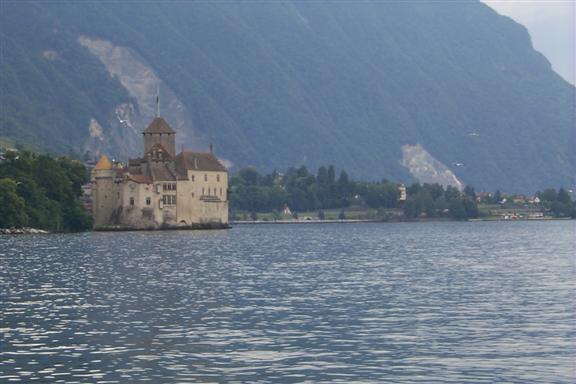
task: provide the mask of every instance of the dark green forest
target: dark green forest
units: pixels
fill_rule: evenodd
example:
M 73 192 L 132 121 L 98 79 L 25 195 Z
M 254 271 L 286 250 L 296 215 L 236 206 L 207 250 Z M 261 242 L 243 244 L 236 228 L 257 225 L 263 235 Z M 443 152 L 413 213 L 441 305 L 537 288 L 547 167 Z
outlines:
M 191 114 L 194 126 L 182 128 L 216 144 L 220 155 L 240 167 L 251 164 L 266 172 L 299 164 L 315 170 L 324 163 L 346 169 L 352 178 L 375 181 L 385 178 L 411 183 L 416 181 L 401 162 L 403 144 L 420 144 L 465 183 L 483 190 L 519 191 L 527 194 L 554 184 L 574 188 L 576 126 L 575 88 L 554 73 L 548 61 L 533 48 L 526 29 L 477 1 L 422 2 L 418 1 L 180 1 L 169 2 L 99 1 L 0 1 L 1 76 L 0 81 L 0 135 L 63 155 L 83 148 L 88 136 L 88 124 L 92 116 L 103 125 L 108 154 L 125 159 L 120 139 L 107 135 L 106 123 L 115 119 L 114 106 L 132 100 L 117 78 L 110 76 L 104 66 L 76 41 L 82 35 L 103 39 L 136 52 L 176 95 Z
M 232 175 L 230 181 L 230 209 L 232 219 L 240 219 L 243 213 L 254 219 L 257 213 L 272 212 L 275 219 L 279 219 L 284 206 L 288 206 L 295 216 L 304 212 L 316 212 L 316 218 L 324 219 L 324 210 L 341 210 L 343 217 L 346 210 L 351 208 L 384 210 L 395 209 L 402 212 L 402 219 L 433 218 L 447 218 L 461 220 L 481 217 L 483 213 L 478 206 L 496 206 L 504 210 L 517 208 L 517 204 L 512 203 L 513 195 L 502 194 L 499 190 L 492 194 L 478 196 L 472 186 L 466 186 L 462 192 L 455 187 L 424 183 L 416 183 L 406 186 L 406 201 L 400 201 L 399 188 L 401 184 L 384 179 L 379 182 L 356 181 L 351 179 L 346 171 L 337 172 L 334 166 L 321 166 L 315 174 L 303 166 L 289 168 L 283 174 L 276 171 L 266 174 L 261 174 L 253 167 L 247 167 Z M 536 208 L 556 217 L 569 217 L 576 218 L 576 205 L 565 188 L 548 188 L 535 194 L 540 200 Z M 386 219 L 385 215 L 380 215 L 379 219 Z
M 91 216 L 80 206 L 81 187 L 87 180 L 86 169 L 80 162 L 63 157 L 57 158 L 47 155 L 11 151 L 2 156 L 6 158 L 0 162 L 0 228 L 11 228 L 30 227 L 52 231 L 80 231 L 89 229 L 92 225 Z
M 424 216 L 430 218 L 445 217 L 455 219 L 477 218 L 479 215 L 474 188 L 468 187 L 462 192 L 452 186 L 444 187 L 438 184 L 413 184 L 407 188 L 407 201 L 400 201 L 399 184 L 386 180 L 379 182 L 353 181 L 343 169 L 337 175 L 334 166 L 321 166 L 316 174 L 310 173 L 305 166 L 297 168 L 292 167 L 282 174 L 275 171 L 262 176 L 255 168 L 244 168 L 230 179 L 230 204 L 233 218 L 240 211 L 250 212 L 253 217 L 255 212 L 280 212 L 286 204 L 296 215 L 300 212 L 316 211 L 321 219 L 324 210 L 333 209 L 344 210 L 352 206 L 358 206 L 375 209 L 390 209 L 395 208 L 403 210 L 404 216 L 409 219 L 418 218 Z

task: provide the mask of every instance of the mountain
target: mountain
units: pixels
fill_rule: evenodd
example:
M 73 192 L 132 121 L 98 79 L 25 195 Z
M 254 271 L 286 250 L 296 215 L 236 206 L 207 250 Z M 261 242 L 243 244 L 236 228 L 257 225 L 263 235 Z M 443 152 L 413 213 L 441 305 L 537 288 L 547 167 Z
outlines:
M 263 170 L 304 164 L 311 169 L 328 163 L 347 170 L 354 178 L 435 181 L 456 185 L 470 184 L 478 189 L 533 192 L 548 186 L 576 186 L 576 89 L 553 72 L 548 61 L 534 49 L 525 28 L 476 1 L 446 2 L 322 1 L 255 1 L 119 2 L 1 1 L 0 6 L 1 54 L 0 137 L 33 144 L 47 151 L 97 154 L 102 151 L 122 159 L 140 153 L 141 132 L 156 112 L 156 92 L 160 92 L 160 112 L 178 132 L 179 146 L 202 148 L 213 142 L 218 155 L 234 166 L 254 165 Z

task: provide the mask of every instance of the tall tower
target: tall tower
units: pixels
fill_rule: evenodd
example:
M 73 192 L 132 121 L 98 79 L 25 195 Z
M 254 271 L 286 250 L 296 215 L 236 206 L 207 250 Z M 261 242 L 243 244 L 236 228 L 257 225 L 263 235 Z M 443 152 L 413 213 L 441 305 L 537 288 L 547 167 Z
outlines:
M 143 132 L 144 140 L 144 157 L 151 150 L 154 145 L 158 144 L 162 145 L 167 152 L 173 157 L 175 157 L 175 132 L 162 117 L 156 117 Z
M 115 187 L 113 165 L 106 155 L 102 155 L 97 163 L 91 172 L 92 194 L 94 226 L 99 227 L 112 224 L 111 219 L 113 211 L 118 207 L 120 201 L 117 197 L 117 191 Z

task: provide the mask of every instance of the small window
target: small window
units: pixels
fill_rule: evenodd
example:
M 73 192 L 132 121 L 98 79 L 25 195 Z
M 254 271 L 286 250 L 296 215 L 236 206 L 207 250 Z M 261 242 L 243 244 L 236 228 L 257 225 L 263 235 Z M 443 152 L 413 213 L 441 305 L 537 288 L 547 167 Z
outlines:
M 205 189 L 206 188 L 202 187 L 202 195 L 205 195 Z
M 146 199 L 146 205 L 151 205 L 151 199 L 152 198 L 148 197 Z
M 172 184 L 173 191 L 174 190 L 176 190 L 176 183 Z
M 222 196 L 222 188 L 220 188 L 219 193 L 220 191 L 220 196 Z
M 204 174 L 204 178 L 205 182 L 208 181 L 208 175 L 206 174 Z
M 134 199 L 132 196 L 130 199 L 130 205 L 133 206 L 134 204 Z
M 163 191 L 166 191 L 167 189 L 167 185 L 165 184 L 162 185 Z
M 195 176 L 193 175 L 191 175 L 191 181 L 194 182 L 195 180 Z
M 174 204 L 175 206 L 176 202 L 176 195 L 172 195 L 172 204 Z
M 220 176 L 221 175 L 217 174 L 217 182 L 220 182 Z
M 194 192 L 192 192 L 191 195 L 192 198 L 196 197 L 195 196 Z

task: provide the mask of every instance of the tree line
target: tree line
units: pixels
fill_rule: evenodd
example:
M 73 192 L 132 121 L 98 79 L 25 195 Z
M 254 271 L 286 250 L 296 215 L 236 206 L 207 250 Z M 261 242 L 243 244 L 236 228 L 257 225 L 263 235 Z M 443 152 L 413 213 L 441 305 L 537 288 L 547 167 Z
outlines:
M 452 186 L 444 187 L 438 184 L 423 184 L 415 183 L 406 187 L 407 197 L 405 201 L 400 199 L 400 184 L 385 179 L 379 182 L 371 182 L 351 180 L 346 171 L 342 170 L 337 174 L 333 166 L 321 166 L 314 175 L 305 166 L 292 167 L 282 174 L 276 171 L 262 175 L 253 167 L 244 168 L 230 178 L 230 203 L 233 217 L 237 211 L 250 212 L 279 212 L 287 205 L 294 212 L 318 211 L 321 218 L 323 210 L 332 209 L 346 209 L 353 205 L 376 209 L 402 209 L 407 218 L 428 217 L 448 217 L 456 219 L 474 218 L 479 216 L 474 189 L 468 186 L 463 192 Z
M 92 222 L 90 214 L 83 209 L 80 203 L 81 186 L 88 181 L 88 176 L 84 165 L 77 161 L 62 157 L 57 158 L 50 155 L 11 151 L 5 154 L 0 162 L 0 228 L 23 227 L 27 226 L 52 231 L 81 231 L 91 228 Z
M 565 188 L 561 188 L 557 191 L 556 189 L 550 188 L 538 193 L 537 191 L 536 196 L 538 197 L 543 208 L 550 211 L 555 217 L 567 217 L 576 218 L 576 203 L 571 198 L 569 193 Z

